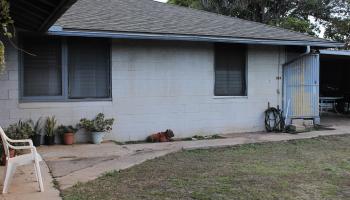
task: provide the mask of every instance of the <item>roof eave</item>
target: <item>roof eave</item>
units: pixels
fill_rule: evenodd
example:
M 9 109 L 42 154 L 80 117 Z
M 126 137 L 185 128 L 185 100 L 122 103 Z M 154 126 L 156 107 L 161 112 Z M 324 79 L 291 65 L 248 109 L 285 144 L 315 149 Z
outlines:
M 61 0 L 60 3 L 51 14 L 42 24 L 38 30 L 40 32 L 44 32 L 48 30 L 65 12 L 75 3 L 76 3 L 77 0 Z
M 350 51 L 345 51 L 337 50 L 339 51 L 335 50 L 320 50 L 320 54 L 325 55 L 329 55 L 344 56 L 350 56 Z
M 277 40 L 265 39 L 245 38 L 223 37 L 214 36 L 192 35 L 168 34 L 144 33 L 119 32 L 99 31 L 84 30 L 70 29 L 63 29 L 56 26 L 52 26 L 46 34 L 60 36 L 68 36 L 91 37 L 101 37 L 105 38 L 126 39 L 137 39 L 160 40 L 187 41 L 210 42 L 240 43 L 245 44 L 251 44 L 274 45 L 279 45 L 283 46 L 287 45 L 296 46 L 310 46 L 324 48 L 336 48 L 345 46 L 343 43 L 333 42 L 310 41 L 290 40 Z
M 14 24 L 17 30 L 23 30 L 35 32 L 45 32 L 78 0 L 62 0 L 58 1 L 40 0 L 33 1 L 23 0 L 10 0 L 10 15 L 14 21 Z

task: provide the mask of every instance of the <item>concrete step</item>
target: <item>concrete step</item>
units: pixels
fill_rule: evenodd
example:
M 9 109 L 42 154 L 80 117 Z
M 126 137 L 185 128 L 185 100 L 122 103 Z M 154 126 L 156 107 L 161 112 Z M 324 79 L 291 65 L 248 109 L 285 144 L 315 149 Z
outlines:
M 314 121 L 309 119 L 293 119 L 292 122 L 292 124 L 288 127 L 290 131 L 295 132 L 303 132 L 308 131 L 314 127 Z

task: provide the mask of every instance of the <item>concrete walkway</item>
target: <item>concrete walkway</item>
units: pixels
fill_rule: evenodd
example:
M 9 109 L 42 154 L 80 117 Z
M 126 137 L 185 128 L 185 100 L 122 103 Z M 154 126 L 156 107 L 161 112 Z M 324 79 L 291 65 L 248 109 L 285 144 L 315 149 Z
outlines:
M 18 167 L 15 174 L 9 190 L 8 194 L 3 195 L 3 194 L 0 195 L 0 199 L 9 200 L 32 200 L 30 199 L 37 200 L 60 200 L 61 198 L 58 190 L 54 186 L 52 177 L 49 172 L 49 169 L 45 163 L 46 162 L 42 162 L 41 167 L 43 176 L 45 192 L 39 192 L 39 187 L 35 177 L 34 170 L 34 165 L 29 165 Z M 4 168 L 2 165 L 0 168 L 1 173 L 0 180 L 3 180 L 3 174 Z M 2 191 L 2 186 L 1 189 Z
M 118 145 L 113 142 L 104 143 L 100 145 L 84 144 L 68 146 L 59 145 L 50 147 L 44 146 L 38 148 L 46 163 L 43 163 L 43 170 L 45 186 L 46 191 L 42 193 L 36 192 L 38 188 L 33 172 L 33 168 L 29 166 L 17 170 L 14 181 L 10 188 L 10 193 L 6 195 L 0 195 L 0 199 L 60 199 L 58 190 L 55 189 L 47 166 L 49 167 L 53 177 L 56 181 L 60 189 L 65 189 L 70 187 L 79 182 L 86 182 L 97 178 L 106 172 L 125 169 L 151 159 L 171 153 L 183 150 L 202 149 L 217 147 L 227 147 L 241 144 L 252 143 L 301 139 L 330 135 L 350 134 L 350 124 L 347 120 L 346 123 L 337 124 L 336 130 L 316 131 L 298 134 L 297 135 L 287 134 L 263 133 L 252 133 L 232 134 L 224 135 L 226 139 L 189 141 L 183 141 L 167 143 L 142 144 L 124 145 Z

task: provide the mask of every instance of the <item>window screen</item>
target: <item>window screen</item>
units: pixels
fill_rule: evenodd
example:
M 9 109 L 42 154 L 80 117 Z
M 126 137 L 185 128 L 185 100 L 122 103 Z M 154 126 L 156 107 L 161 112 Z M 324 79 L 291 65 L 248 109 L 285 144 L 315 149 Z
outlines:
M 56 38 L 40 37 L 27 37 L 23 39 L 23 48 L 27 53 L 23 53 L 23 97 L 40 96 L 62 96 L 62 83 L 61 50 L 61 44 L 60 40 Z
M 246 68 L 246 47 L 244 46 L 216 44 L 215 49 L 215 96 L 246 96 L 246 82 L 245 78 Z
M 86 38 L 86 39 L 72 38 L 68 40 L 68 62 L 69 98 L 105 98 L 110 97 L 110 65 L 109 60 L 110 52 L 110 48 L 108 40 Z

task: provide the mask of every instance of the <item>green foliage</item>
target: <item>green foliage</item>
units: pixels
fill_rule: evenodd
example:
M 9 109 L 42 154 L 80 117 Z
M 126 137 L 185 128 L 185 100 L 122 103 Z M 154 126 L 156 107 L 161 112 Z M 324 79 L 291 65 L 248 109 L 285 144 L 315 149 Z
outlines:
M 187 7 L 194 8 L 202 8 L 202 5 L 200 1 L 196 0 L 169 0 L 168 3 L 171 4 Z
M 46 119 L 45 128 L 44 126 L 45 131 L 45 135 L 48 136 L 55 136 L 56 133 L 55 130 L 57 122 L 57 121 L 54 116 L 50 117 L 47 117 Z
M 326 38 L 349 43 L 349 39 L 350 27 L 349 23 L 350 19 L 350 0 L 286 0 L 282 1 L 268 0 L 169 0 L 168 3 L 183 6 L 195 8 L 226 15 L 276 26 L 312 35 L 320 35 L 320 26 L 324 26 L 326 30 L 325 36 Z
M 78 123 L 79 128 L 83 128 L 84 129 L 88 132 L 92 132 L 94 129 L 94 124 L 93 120 L 89 120 L 89 119 L 84 118 L 80 120 L 79 125 Z
M 0 75 L 2 74 L 5 69 L 5 47 L 2 41 L 0 41 Z
M 10 6 L 8 0 L 0 0 L 0 38 L 4 37 L 9 39 L 12 38 L 12 33 L 10 32 L 8 27 L 14 23 L 10 15 Z M 0 39 L 0 75 L 2 74 L 5 69 L 5 48 L 3 43 Z
M 225 138 L 216 134 L 214 135 L 208 135 L 204 136 L 200 135 L 196 135 L 192 137 L 191 136 L 191 140 L 195 139 L 196 140 L 207 140 L 216 139 L 220 139 Z M 186 138 L 185 139 L 186 141 Z
M 67 126 L 63 125 L 61 125 L 57 127 L 56 132 L 56 133 L 60 135 L 64 135 L 66 133 L 76 133 L 78 129 L 74 127 L 71 125 Z
M 310 35 L 315 35 L 314 28 L 315 30 L 315 26 L 311 24 L 308 20 L 305 20 L 294 17 L 287 17 L 285 18 L 280 20 L 279 25 L 279 27 L 303 33 L 307 33 Z
M 26 121 L 19 120 L 18 122 L 9 126 L 5 131 L 5 132 L 9 138 L 14 139 L 27 139 L 31 136 L 33 132 L 33 128 L 32 128 L 30 120 Z
M 0 15 L 1 31 L 3 35 L 9 38 L 13 37 L 12 36 L 8 29 L 9 25 L 12 25 L 14 23 L 10 15 L 10 5 L 8 1 L 9 0 L 0 0 Z
M 33 130 L 33 135 L 41 135 L 42 129 L 42 119 L 41 117 L 35 122 L 35 124 L 33 120 L 30 120 L 28 121 Z
M 94 119 L 90 120 L 85 118 L 81 119 L 79 124 L 78 125 L 79 128 L 83 128 L 88 132 L 109 132 L 112 130 L 113 122 L 114 124 L 114 120 L 113 118 L 107 119 L 105 119 L 105 117 L 103 113 L 99 113 Z
M 346 43 L 346 49 L 350 49 L 350 19 L 339 19 L 335 20 L 328 26 L 327 27 L 325 34 L 326 37 L 334 40 L 339 41 Z

